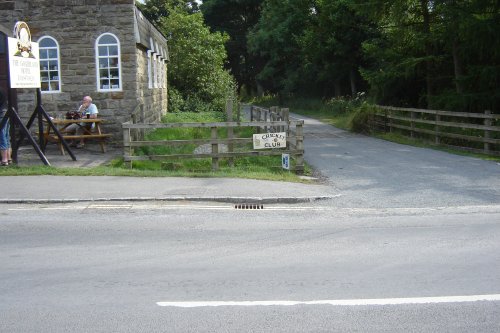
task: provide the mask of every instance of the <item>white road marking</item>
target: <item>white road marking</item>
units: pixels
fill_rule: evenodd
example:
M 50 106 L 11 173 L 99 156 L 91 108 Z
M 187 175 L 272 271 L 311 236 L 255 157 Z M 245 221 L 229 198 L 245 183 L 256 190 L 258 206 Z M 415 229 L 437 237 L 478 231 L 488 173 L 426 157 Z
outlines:
M 62 207 L 56 206 L 58 207 L 23 207 L 9 208 L 8 211 L 25 211 L 44 210 L 75 210 L 75 207 Z M 77 209 L 81 209 L 80 207 Z
M 453 296 L 433 297 L 399 298 L 367 299 L 324 300 L 302 301 L 286 301 L 282 300 L 270 301 L 205 301 L 183 302 L 157 302 L 157 306 L 168 307 L 192 308 L 201 307 L 237 306 L 245 307 L 254 306 L 284 306 L 307 305 L 321 305 L 344 306 L 357 306 L 380 305 L 395 305 L 418 304 L 458 303 L 484 301 L 500 301 L 500 294 L 492 294 L 488 295 Z

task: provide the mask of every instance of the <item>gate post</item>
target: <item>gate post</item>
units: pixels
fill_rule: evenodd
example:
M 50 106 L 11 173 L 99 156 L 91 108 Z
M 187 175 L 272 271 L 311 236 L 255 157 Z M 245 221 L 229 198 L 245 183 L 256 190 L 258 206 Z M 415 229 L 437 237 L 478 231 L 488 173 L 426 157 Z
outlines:
M 487 155 L 488 154 L 490 150 L 490 146 L 489 142 L 484 142 L 484 151 Z M 490 118 L 485 118 L 484 121 L 484 125 L 487 126 L 491 126 L 492 124 L 492 119 Z M 490 139 L 490 130 L 486 129 L 484 131 L 484 139 L 486 140 Z M 485 110 L 484 112 L 486 116 L 490 116 L 491 115 L 491 111 L 489 110 Z
M 219 168 L 219 159 L 217 155 L 218 155 L 218 142 L 215 140 L 217 140 L 217 127 L 211 127 L 211 139 L 216 141 L 213 141 L 212 142 L 212 169 L 213 171 L 217 171 Z

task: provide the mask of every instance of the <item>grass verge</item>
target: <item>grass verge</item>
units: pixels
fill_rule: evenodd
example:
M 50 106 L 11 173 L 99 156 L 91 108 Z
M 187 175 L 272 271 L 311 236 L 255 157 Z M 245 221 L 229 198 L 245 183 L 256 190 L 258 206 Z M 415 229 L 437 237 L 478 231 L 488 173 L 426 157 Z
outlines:
M 142 177 L 219 177 L 255 179 L 277 181 L 300 182 L 307 183 L 312 181 L 303 179 L 294 173 L 281 168 L 281 156 L 264 156 L 260 157 L 243 157 L 234 159 L 234 167 L 229 166 L 227 160 L 220 159 L 220 167 L 218 171 L 211 171 L 211 159 L 190 159 L 164 162 L 158 161 L 134 161 L 132 170 L 120 159 L 114 160 L 105 166 L 82 168 L 61 168 L 49 166 L 12 166 L 0 168 L 0 176 L 43 175 L 76 176 L 119 176 Z M 203 129 L 176 128 L 178 129 L 160 129 L 147 134 L 147 140 L 170 140 L 209 137 L 210 132 Z M 216 112 L 192 113 L 185 112 L 168 114 L 164 117 L 163 122 L 216 122 L 225 121 L 224 114 Z M 137 150 L 138 154 L 146 155 L 151 154 L 191 153 L 195 147 L 191 146 L 183 147 L 166 147 L 142 147 Z M 312 169 L 305 164 L 305 175 L 312 175 Z M 251 136 L 251 133 L 239 133 L 240 137 Z M 219 137 L 225 137 L 222 132 Z

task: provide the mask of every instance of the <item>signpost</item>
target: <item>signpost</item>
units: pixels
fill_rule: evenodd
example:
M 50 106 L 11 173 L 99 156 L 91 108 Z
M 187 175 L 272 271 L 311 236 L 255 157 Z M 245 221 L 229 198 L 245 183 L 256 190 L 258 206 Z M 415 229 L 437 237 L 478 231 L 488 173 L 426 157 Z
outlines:
M 5 126 L 14 126 L 16 123 L 21 129 L 20 137 L 16 144 L 15 132 L 12 130 L 13 152 L 13 160 L 17 163 L 17 152 L 19 145 L 25 137 L 28 139 L 44 164 L 51 165 L 40 148 L 44 146 L 43 127 L 43 117 L 47 122 L 49 126 L 51 126 L 61 142 L 74 160 L 76 159 L 57 128 L 55 127 L 50 118 L 41 105 L 39 48 L 38 43 L 32 42 L 29 27 L 25 22 L 20 21 L 15 24 L 14 31 L 15 38 L 8 38 L 8 79 L 9 83 L 8 102 L 8 107 L 6 115 L 0 123 L 0 130 Z M 37 88 L 37 105 L 26 127 L 22 122 L 16 110 L 12 106 L 11 89 L 18 88 Z M 28 130 L 38 115 L 39 133 L 39 146 L 36 142 Z M 7 123 L 10 118 L 11 124 Z

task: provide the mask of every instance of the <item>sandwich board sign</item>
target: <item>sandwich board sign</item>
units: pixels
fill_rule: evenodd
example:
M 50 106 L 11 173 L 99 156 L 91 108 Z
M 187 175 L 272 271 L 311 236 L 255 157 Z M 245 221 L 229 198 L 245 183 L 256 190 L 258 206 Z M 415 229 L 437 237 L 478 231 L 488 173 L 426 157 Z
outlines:
M 279 132 L 275 133 L 265 133 L 253 134 L 253 148 L 256 149 L 282 148 L 286 148 L 286 132 Z
M 41 88 L 40 75 L 39 48 L 38 43 L 32 42 L 28 25 L 24 22 L 20 21 L 15 24 L 14 33 L 15 38 L 8 38 L 8 54 L 9 58 L 10 86 L 12 88 Z

